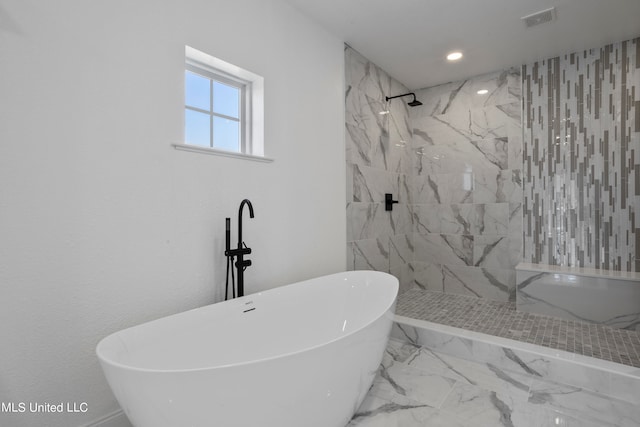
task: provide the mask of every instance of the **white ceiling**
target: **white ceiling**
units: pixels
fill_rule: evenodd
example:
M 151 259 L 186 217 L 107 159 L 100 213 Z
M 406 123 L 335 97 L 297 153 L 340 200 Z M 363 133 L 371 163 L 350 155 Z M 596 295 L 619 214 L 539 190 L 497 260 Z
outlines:
M 640 0 L 286 0 L 291 4 L 333 33 L 409 88 L 416 89 L 432 86 L 563 54 L 574 52 L 640 36 Z M 550 7 L 556 7 L 556 17 L 554 21 L 527 29 L 520 18 Z M 461 50 L 466 56 L 456 63 L 447 63 L 444 55 L 453 50 Z

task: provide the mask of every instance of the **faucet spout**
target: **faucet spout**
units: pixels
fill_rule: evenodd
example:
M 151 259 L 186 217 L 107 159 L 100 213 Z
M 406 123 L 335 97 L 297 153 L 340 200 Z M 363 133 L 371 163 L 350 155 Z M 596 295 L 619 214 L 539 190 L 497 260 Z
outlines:
M 252 203 L 247 199 L 243 199 L 240 205 L 238 216 L 238 235 L 237 260 L 235 264 L 237 269 L 238 287 L 238 297 L 244 296 L 244 270 L 251 265 L 251 260 L 244 260 L 244 255 L 251 253 L 251 249 L 244 244 L 242 236 L 242 228 L 243 210 L 246 204 L 249 209 L 250 218 L 254 218 L 254 213 Z
M 238 248 L 241 249 L 243 241 L 242 238 L 242 226 L 243 210 L 245 205 L 247 205 L 249 209 L 250 218 L 254 218 L 254 213 L 252 203 L 248 199 L 244 199 L 241 203 L 239 208 L 238 221 Z

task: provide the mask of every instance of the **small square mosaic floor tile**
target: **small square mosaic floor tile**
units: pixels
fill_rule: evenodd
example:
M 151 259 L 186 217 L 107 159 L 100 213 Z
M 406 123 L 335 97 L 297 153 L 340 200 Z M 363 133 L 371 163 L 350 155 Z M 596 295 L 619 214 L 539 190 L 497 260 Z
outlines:
M 517 311 L 514 303 L 488 300 L 461 295 L 449 294 L 418 289 L 413 289 L 399 295 L 396 311 L 397 315 L 427 321 L 552 348 L 640 368 L 640 334 L 634 331 L 613 328 L 606 326 Z

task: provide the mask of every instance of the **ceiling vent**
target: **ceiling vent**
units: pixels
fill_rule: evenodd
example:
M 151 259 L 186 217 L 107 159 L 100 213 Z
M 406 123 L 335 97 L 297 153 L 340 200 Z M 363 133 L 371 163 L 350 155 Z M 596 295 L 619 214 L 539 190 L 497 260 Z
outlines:
M 553 20 L 555 16 L 555 7 L 554 7 L 544 10 L 522 17 L 521 19 L 525 24 L 527 28 L 539 25 Z

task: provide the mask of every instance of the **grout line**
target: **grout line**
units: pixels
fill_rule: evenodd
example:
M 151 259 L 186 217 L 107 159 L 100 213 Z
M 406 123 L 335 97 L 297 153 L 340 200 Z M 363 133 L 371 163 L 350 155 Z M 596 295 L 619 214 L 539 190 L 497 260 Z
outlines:
M 412 289 L 398 296 L 397 315 L 424 320 L 529 343 L 601 359 L 640 368 L 640 334 L 634 331 L 619 329 L 573 320 L 560 319 L 542 315 L 517 311 L 512 303 L 495 301 L 462 295 L 446 294 L 440 292 Z

